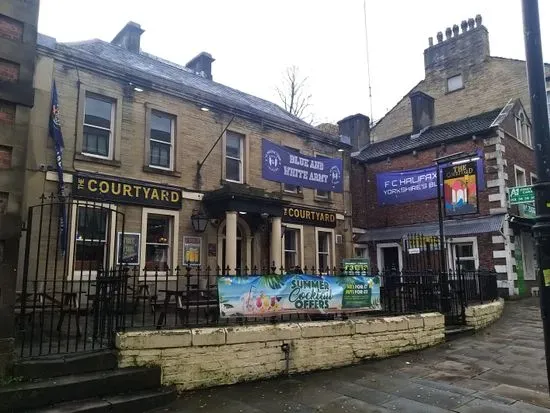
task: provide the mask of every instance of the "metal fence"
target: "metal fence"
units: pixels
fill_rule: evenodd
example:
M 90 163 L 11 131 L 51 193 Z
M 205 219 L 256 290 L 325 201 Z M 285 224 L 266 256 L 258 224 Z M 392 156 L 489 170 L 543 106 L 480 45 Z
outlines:
M 396 315 L 436 311 L 443 312 L 452 323 L 464 322 L 464 307 L 470 303 L 483 303 L 497 298 L 496 273 L 479 271 L 462 274 L 452 273 L 447 275 L 419 272 L 373 271 L 380 279 L 380 294 L 381 310 L 364 312 L 318 313 L 300 313 L 273 315 L 265 317 L 220 317 L 217 282 L 219 278 L 230 273 L 237 275 L 267 275 L 275 278 L 287 273 L 301 273 L 334 277 L 354 275 L 335 268 L 322 270 L 307 268 L 285 271 L 272 268 L 233 270 L 189 267 L 163 271 L 157 270 L 151 271 L 121 267 L 107 271 L 99 271 L 68 280 L 44 279 L 30 282 L 20 297 L 17 309 L 21 357 L 50 354 L 78 352 L 113 347 L 114 332 L 145 329 L 165 329 L 204 326 L 219 326 L 331 319 L 345 319 L 362 314 L 377 315 Z M 442 283 L 448 279 L 448 298 L 443 295 Z

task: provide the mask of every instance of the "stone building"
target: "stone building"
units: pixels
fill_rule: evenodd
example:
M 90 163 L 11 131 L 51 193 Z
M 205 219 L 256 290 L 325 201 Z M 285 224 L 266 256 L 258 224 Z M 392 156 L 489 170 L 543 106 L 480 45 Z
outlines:
M 39 203 L 39 194 L 56 192 L 58 178 L 55 169 L 53 142 L 48 136 L 48 116 L 53 82 L 56 83 L 60 108 L 60 121 L 65 143 L 63 158 L 65 191 L 81 205 L 72 204 L 67 220 L 69 274 L 95 273 L 97 269 L 120 261 L 143 269 L 163 271 L 186 265 L 230 268 L 277 267 L 334 267 L 351 254 L 351 201 L 349 193 L 349 145 L 336 136 L 314 128 L 274 104 L 213 81 L 212 56 L 204 51 L 182 66 L 144 52 L 139 45 L 144 29 L 130 21 L 110 43 L 95 39 L 71 43 L 60 43 L 50 37 L 39 35 L 35 82 L 35 106 L 31 114 L 32 126 L 27 164 L 26 207 Z M 43 256 L 50 247 L 45 247 L 35 258 Z M 94 208 L 87 208 L 87 201 L 95 201 Z M 340 165 L 329 172 L 326 165 Z M 120 238 L 123 219 L 125 239 Z M 192 216 L 201 227 L 193 227 Z
M 3 374 L 5 363 L 11 356 L 13 341 L 13 307 L 15 296 L 16 275 L 19 241 L 22 226 L 21 215 L 25 170 L 25 157 L 30 121 L 30 114 L 33 103 L 33 78 L 36 50 L 37 27 L 39 0 L 29 1 L 8 0 L 0 2 L 0 378 Z
M 433 237 L 439 235 L 434 160 L 454 153 L 475 154 L 482 158 L 478 163 L 479 212 L 475 214 L 445 220 L 446 248 L 449 266 L 454 269 L 458 265 L 453 257 L 460 256 L 460 267 L 467 269 L 482 268 L 495 269 L 499 274 L 498 286 L 503 294 L 510 295 L 527 292 L 537 285 L 535 278 L 535 247 L 531 233 L 532 211 L 529 206 L 509 206 L 507 193 L 509 187 L 529 185 L 536 181 L 534 157 L 530 132 L 530 108 L 525 61 L 490 56 L 488 32 L 479 15 L 451 28 L 437 34 L 437 44 L 430 38 L 428 48 L 424 51 L 425 77 L 404 96 L 363 138 L 365 145 L 353 154 L 352 184 L 355 254 L 369 256 L 373 263 L 382 268 L 390 266 L 401 267 L 409 257 L 404 247 L 407 234 L 418 233 Z M 413 179 L 400 181 L 387 181 L 388 177 Z M 421 179 L 423 167 L 431 176 Z

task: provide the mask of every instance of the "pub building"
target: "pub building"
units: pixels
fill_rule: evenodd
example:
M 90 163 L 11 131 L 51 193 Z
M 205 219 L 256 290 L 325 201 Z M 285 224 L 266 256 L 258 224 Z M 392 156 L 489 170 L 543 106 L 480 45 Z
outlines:
M 21 242 L 20 273 L 40 273 L 42 277 L 73 277 L 121 264 L 159 272 L 188 265 L 204 268 L 254 268 L 337 267 L 352 254 L 351 203 L 349 192 L 350 138 L 324 132 L 293 116 L 275 104 L 230 88 L 212 80 L 212 55 L 202 52 L 183 67 L 143 52 L 139 46 L 143 28 L 130 21 L 110 43 L 99 39 L 61 44 L 51 37 L 39 35 L 35 80 L 35 104 L 32 110 L 24 207 L 40 204 L 39 194 L 58 193 L 60 174 L 56 167 L 54 142 L 47 132 L 54 84 L 57 88 L 58 116 L 64 141 L 62 160 L 64 194 L 67 198 L 65 212 L 66 247 L 59 252 L 59 240 L 46 241 L 46 223 L 55 235 L 61 209 L 52 207 L 50 218 L 29 222 Z M 25 242 L 30 251 L 25 259 Z

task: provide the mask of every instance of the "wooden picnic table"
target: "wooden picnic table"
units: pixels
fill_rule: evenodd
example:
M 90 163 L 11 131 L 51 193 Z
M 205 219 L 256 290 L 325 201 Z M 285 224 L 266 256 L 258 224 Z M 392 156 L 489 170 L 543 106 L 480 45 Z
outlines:
M 165 294 L 164 302 L 161 306 L 161 309 L 157 323 L 157 329 L 161 328 L 165 320 L 167 311 L 169 307 L 173 307 L 170 303 L 171 299 L 174 298 L 176 306 L 175 307 L 176 314 L 180 314 L 180 317 L 183 321 L 183 313 L 184 313 L 191 309 L 205 309 L 206 312 L 209 308 L 217 308 L 218 305 L 217 292 L 214 288 L 208 291 L 198 290 L 159 289 L 159 292 Z

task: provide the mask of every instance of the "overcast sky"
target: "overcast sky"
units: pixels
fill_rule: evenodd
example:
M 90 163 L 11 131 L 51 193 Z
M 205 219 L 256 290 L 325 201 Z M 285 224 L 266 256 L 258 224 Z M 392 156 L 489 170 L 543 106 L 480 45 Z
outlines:
M 360 112 L 369 115 L 369 106 L 363 4 L 362 0 L 123 0 L 41 0 L 39 31 L 64 42 L 97 38 L 110 41 L 129 19 L 139 23 L 145 31 L 141 44 L 143 50 L 183 65 L 201 51 L 210 52 L 216 60 L 213 64 L 214 80 L 257 96 L 279 103 L 275 90 L 286 67 L 296 64 L 304 76 L 308 76 L 314 122 L 334 122 L 348 115 Z M 490 34 L 491 55 L 524 59 L 521 0 L 367 0 L 367 13 L 374 119 L 380 118 L 423 77 L 423 51 L 428 45 L 428 37 L 468 18 L 480 13 Z M 550 22 L 550 0 L 540 0 L 544 61 L 550 61 L 550 28 L 543 23 Z

